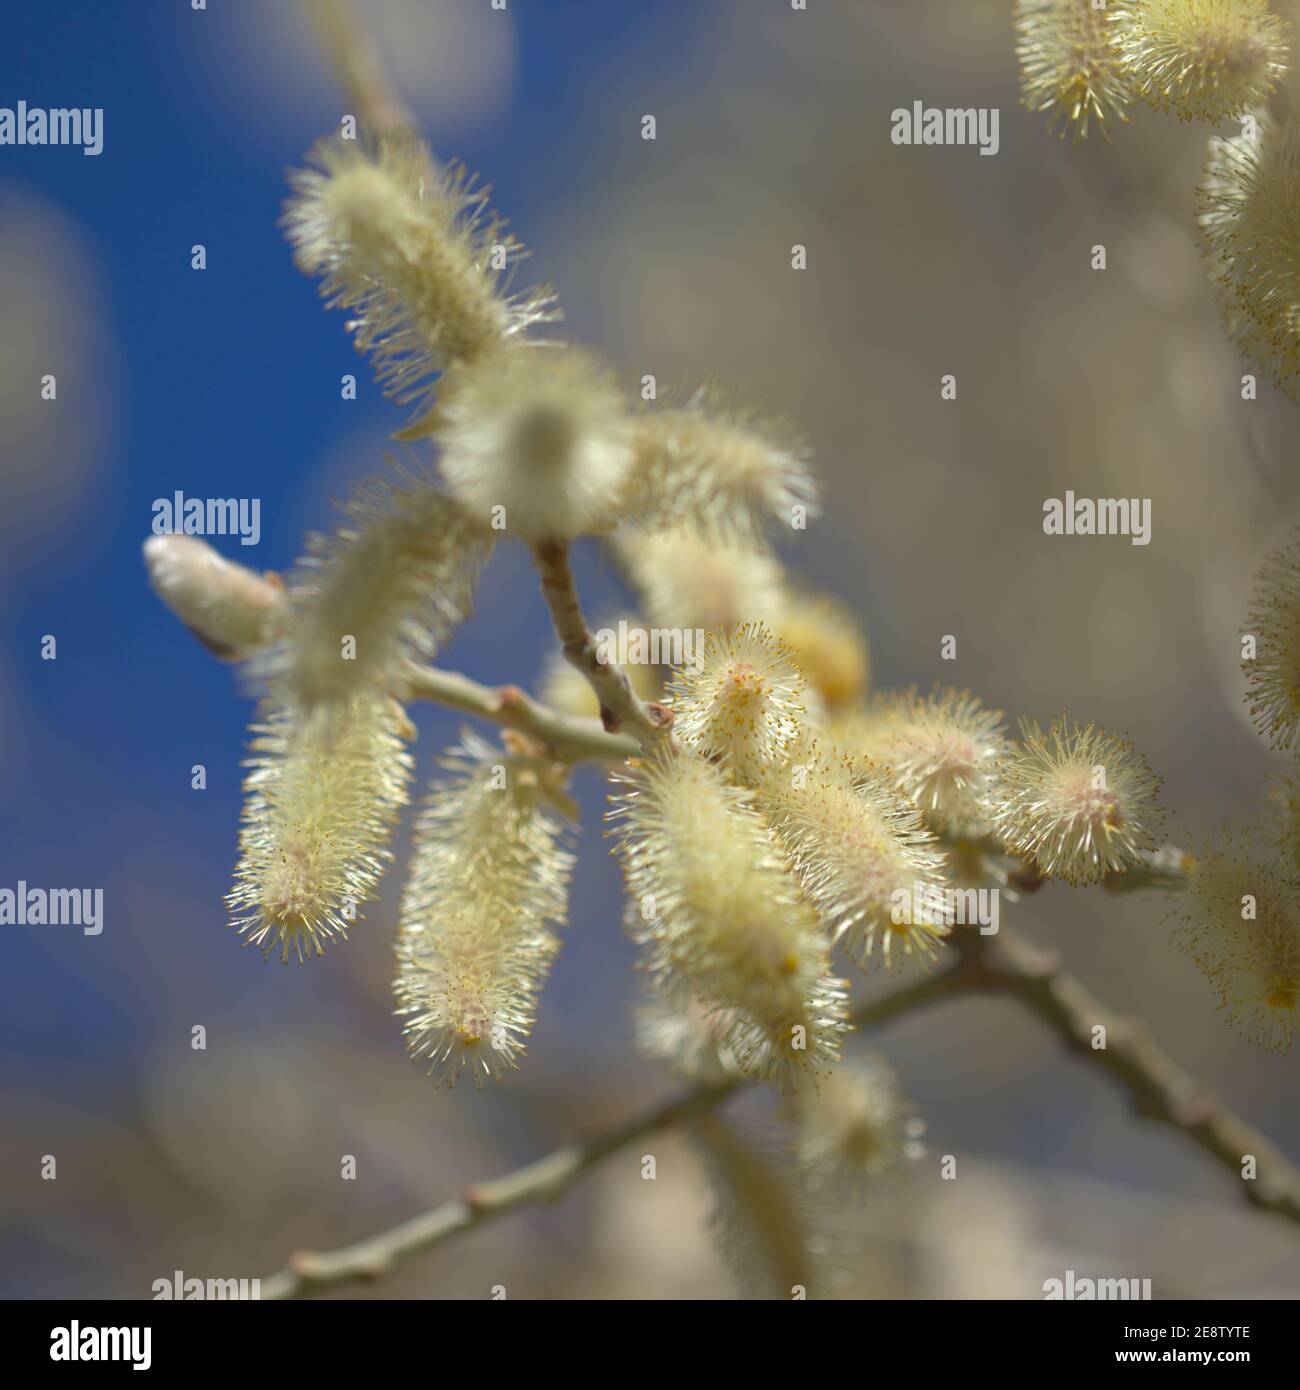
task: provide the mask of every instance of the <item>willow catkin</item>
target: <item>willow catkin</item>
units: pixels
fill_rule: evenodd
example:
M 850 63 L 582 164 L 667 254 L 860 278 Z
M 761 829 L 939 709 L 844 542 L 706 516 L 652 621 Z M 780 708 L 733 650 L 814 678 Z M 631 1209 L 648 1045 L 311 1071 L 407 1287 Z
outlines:
M 1110 0 L 1112 38 L 1133 91 L 1156 109 L 1176 114 L 1181 120 L 1218 121 L 1262 105 L 1286 72 L 1288 25 L 1264 0 Z
M 758 418 L 742 407 L 715 407 L 702 392 L 688 406 L 647 411 L 636 417 L 634 431 L 634 481 L 629 497 L 632 518 L 649 529 L 683 526 L 714 542 L 753 545 L 761 543 L 774 527 L 802 527 L 818 510 L 818 490 L 807 447 L 785 424 Z
M 759 802 L 792 860 L 804 890 L 826 927 L 862 967 L 877 953 L 886 967 L 900 955 L 927 961 L 950 930 L 941 854 L 934 836 L 924 828 L 918 810 L 897 788 L 888 772 L 840 753 L 808 747 L 788 766 L 771 772 L 762 784 Z
M 436 418 L 442 475 L 471 517 L 531 543 L 608 530 L 621 518 L 632 457 L 630 428 L 621 395 L 613 377 L 584 352 L 557 349 L 500 353 L 462 366 L 447 378 Z
M 1095 727 L 1072 724 L 1064 714 L 1045 733 L 1034 721 L 1021 721 L 1022 742 L 1009 750 L 999 767 L 1001 801 L 995 817 L 995 829 L 1011 853 L 1032 858 L 1043 876 L 1061 878 L 1072 884 L 1087 884 L 1135 866 L 1143 852 L 1155 848 L 1154 836 L 1164 817 L 1157 800 L 1160 782 L 1131 743 Z
M 787 648 L 761 624 L 745 624 L 728 633 L 707 635 L 695 667 L 677 669 L 669 686 L 669 697 L 674 716 L 674 732 L 681 742 L 705 758 L 715 761 L 734 781 L 752 785 L 770 765 L 785 758 L 795 743 L 805 711 L 806 685 Z
M 1231 336 L 1247 360 L 1293 401 L 1300 397 L 1300 126 L 1293 120 L 1279 121 L 1262 112 L 1252 115 L 1240 135 L 1211 138 L 1205 171 L 1198 193 L 1198 215 L 1204 256 Z
M 502 749 L 466 732 L 461 743 L 441 760 L 447 776 L 434 781 L 415 830 L 408 880 L 402 897 L 395 993 L 409 1051 L 449 1086 L 464 1072 L 479 1086 L 517 1065 L 535 1016 L 537 998 L 560 942 L 552 929 L 564 920 L 573 857 L 563 846 L 564 823 L 552 808 L 561 789 L 549 761 L 533 751 Z
M 308 714 L 277 690 L 264 701 L 254 726 L 235 886 L 227 898 L 234 928 L 267 956 L 278 950 L 282 961 L 322 955 L 328 942 L 347 934 L 391 858 L 386 844 L 408 792 L 411 761 L 401 734 L 405 722 L 400 706 L 388 696 L 365 693 Z
M 1230 1026 L 1250 1042 L 1267 1050 L 1288 1051 L 1292 1044 L 1300 1001 L 1300 921 L 1293 864 L 1270 853 L 1262 852 L 1249 832 L 1229 830 L 1194 856 L 1184 891 L 1173 901 L 1174 939 L 1206 977 Z
M 863 710 L 844 714 L 829 724 L 826 734 L 842 750 L 888 769 L 902 792 L 918 807 L 927 825 L 936 832 L 976 837 L 987 832 L 998 801 L 997 771 L 1007 748 L 1001 711 L 986 709 L 972 693 L 941 687 L 923 697 L 911 688 L 879 696 Z
M 1021 82 L 1022 104 L 1031 112 L 1047 114 L 1049 129 L 1059 128 L 1063 138 L 1068 131 L 1076 141 L 1083 139 L 1095 128 L 1108 141 L 1113 123 L 1128 121 L 1126 110 L 1133 96 L 1106 7 L 1099 8 L 1090 0 L 1016 0 L 1014 23 Z
M 295 699 L 306 708 L 346 699 L 358 690 L 396 688 L 407 660 L 429 660 L 470 611 L 474 587 L 492 532 L 473 523 L 454 500 L 422 480 L 401 478 L 395 483 L 380 479 L 361 484 L 343 508 L 345 519 L 331 536 L 315 536 L 290 581 L 290 622 L 285 643 L 257 663 L 256 669 L 284 678 Z
M 541 287 L 513 297 L 506 291 L 509 269 L 526 253 L 488 206 L 488 194 L 460 167 L 438 168 L 424 144 L 402 135 L 369 147 L 358 141 L 328 139 L 313 150 L 310 167 L 293 173 L 284 222 L 299 268 L 322 279 L 321 292 L 329 306 L 346 309 L 358 349 L 369 354 L 384 392 L 402 404 L 420 400 L 427 407 L 432 378 L 455 362 L 473 360 L 520 336 L 529 326 L 555 317 L 552 292 Z
M 747 790 L 729 783 L 717 767 L 692 753 L 660 749 L 623 777 L 611 811 L 629 897 L 629 931 L 647 949 L 647 968 L 662 988 L 682 986 L 711 1013 L 729 1013 L 725 1043 L 743 1072 L 791 1080 L 803 1071 L 821 1072 L 837 1061 L 840 1039 L 847 1027 L 845 984 L 829 974 L 829 945 L 815 913 L 786 869 L 781 851 Z

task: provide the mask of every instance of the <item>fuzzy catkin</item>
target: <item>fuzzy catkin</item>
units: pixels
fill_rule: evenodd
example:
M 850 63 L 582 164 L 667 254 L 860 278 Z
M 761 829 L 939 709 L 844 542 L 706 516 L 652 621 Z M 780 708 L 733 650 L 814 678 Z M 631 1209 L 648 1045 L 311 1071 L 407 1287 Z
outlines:
M 487 194 L 459 167 L 437 168 L 426 146 L 408 136 L 386 138 L 375 149 L 341 139 L 324 140 L 312 153 L 310 167 L 291 174 L 292 193 L 283 220 L 300 269 L 322 278 L 321 292 L 329 306 L 346 309 L 358 349 L 369 354 L 383 390 L 400 404 L 418 401 L 427 409 L 432 378 L 453 363 L 473 360 L 518 337 L 532 325 L 555 317 L 552 292 L 541 287 L 513 297 L 505 291 L 509 269 L 526 253 L 488 206 Z
M 1097 8 L 1091 0 L 1016 0 L 1014 20 L 1023 105 L 1030 111 L 1047 113 L 1049 129 L 1060 127 L 1062 138 L 1069 131 L 1075 140 L 1085 139 L 1093 127 L 1108 141 L 1113 122 L 1127 122 L 1126 109 L 1133 96 L 1106 8 Z
M 669 688 L 675 734 L 686 746 L 718 764 L 733 780 L 752 786 L 768 766 L 785 758 L 798 736 L 805 711 L 806 684 L 785 646 L 760 624 L 746 624 L 727 634 L 707 636 L 696 668 L 676 670 Z
M 343 509 L 345 519 L 331 536 L 315 536 L 291 579 L 291 610 L 286 643 L 259 661 L 255 669 L 284 678 L 295 699 L 306 708 L 346 699 L 358 690 L 395 688 L 408 660 L 429 660 L 470 611 L 477 573 L 491 543 L 491 532 L 474 525 L 454 500 L 418 478 L 395 483 L 376 479 L 360 486 Z
M 1111 0 L 1112 38 L 1133 91 L 1158 110 L 1175 113 L 1181 119 L 1215 122 L 1262 105 L 1286 71 L 1288 25 L 1264 0 Z
M 632 459 L 630 426 L 616 381 L 586 354 L 569 348 L 540 351 L 507 351 L 465 365 L 447 377 L 436 417 L 442 475 L 469 514 L 480 522 L 533 543 L 608 530 L 621 518 Z
M 773 527 L 802 527 L 818 510 L 818 486 L 811 470 L 808 449 L 784 424 L 757 418 L 743 407 L 715 408 L 703 392 L 687 406 L 646 412 L 636 417 L 634 439 L 634 482 L 628 498 L 632 518 L 650 530 L 682 526 L 713 542 L 753 546 L 762 543 Z
M 1155 845 L 1154 834 L 1164 818 L 1157 800 L 1160 782 L 1131 743 L 1095 727 L 1072 724 L 1064 714 L 1044 733 L 1034 721 L 1021 721 L 1022 742 L 1010 748 L 999 764 L 1000 798 L 994 827 L 1012 853 L 1033 858 L 1042 876 L 1060 878 L 1071 884 L 1087 884 L 1130 869 Z
M 282 961 L 320 956 L 335 937 L 345 938 L 392 856 L 386 846 L 398 814 L 407 800 L 411 761 L 401 734 L 405 722 L 400 706 L 388 696 L 362 693 L 331 707 L 305 713 L 277 689 L 264 701 L 255 724 L 234 889 L 227 897 L 234 928 L 267 956 L 278 949 Z
M 988 709 L 971 693 L 942 687 L 923 697 L 911 688 L 877 697 L 865 710 L 842 715 L 828 725 L 827 734 L 843 750 L 888 769 L 902 792 L 918 807 L 927 825 L 938 834 L 978 836 L 987 832 L 998 801 L 997 770 L 1008 747 L 1000 711 Z
M 627 922 L 631 935 L 647 948 L 647 967 L 662 989 L 681 985 L 710 1012 L 731 1012 L 724 1042 L 742 1071 L 791 1081 L 802 1071 L 821 1072 L 838 1060 L 839 1041 L 847 1026 L 845 985 L 829 972 L 829 945 L 816 916 L 786 868 L 779 847 L 747 791 L 728 783 L 716 767 L 691 753 L 661 750 L 643 761 L 622 782 L 612 810 L 629 898 Z
M 1262 112 L 1252 118 L 1255 129 L 1234 136 L 1212 137 L 1198 198 L 1202 245 L 1212 282 L 1218 294 L 1228 330 L 1247 359 L 1292 400 L 1300 398 L 1300 125 L 1293 120 L 1279 121 Z
M 463 1072 L 479 1087 L 517 1065 L 535 1016 L 537 1000 L 560 942 L 552 929 L 564 920 L 573 858 L 563 845 L 564 825 L 552 808 L 559 788 L 552 767 L 541 756 L 498 748 L 469 733 L 442 761 L 448 775 L 434 782 L 416 825 L 408 879 L 402 896 L 395 993 L 409 1051 L 450 1087 Z
M 1171 903 L 1175 943 L 1188 954 L 1209 983 L 1228 1022 L 1244 1039 L 1267 1050 L 1290 1051 L 1300 1004 L 1300 912 L 1297 908 L 1294 868 L 1286 861 L 1259 849 L 1248 832 L 1224 831 L 1219 838 L 1195 855 L 1184 891 Z
M 790 856 L 805 891 L 825 925 L 858 964 L 864 967 L 878 949 L 881 962 L 888 967 L 899 954 L 926 962 L 950 930 L 941 855 L 933 835 L 925 829 L 915 806 L 897 789 L 888 773 L 839 753 L 807 747 L 788 766 L 772 770 L 762 785 L 759 802 Z
M 1276 749 L 1294 751 L 1300 748 L 1300 530 L 1295 531 L 1284 546 L 1268 554 L 1254 580 L 1246 630 L 1256 641 L 1253 656 L 1243 660 L 1250 715 L 1261 735 Z

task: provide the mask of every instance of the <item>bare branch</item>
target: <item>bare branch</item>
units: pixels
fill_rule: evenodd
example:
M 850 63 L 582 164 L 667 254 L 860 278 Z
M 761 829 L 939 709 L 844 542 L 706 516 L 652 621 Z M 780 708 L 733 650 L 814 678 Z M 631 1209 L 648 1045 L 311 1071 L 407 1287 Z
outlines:
M 625 727 L 646 748 L 671 728 L 672 714 L 661 705 L 642 702 L 632 688 L 627 676 L 617 664 L 603 659 L 587 625 L 568 559 L 568 546 L 563 540 L 539 543 L 532 549 L 543 591 L 565 658 L 585 677 L 599 700 L 602 724 L 611 734 Z
M 595 719 L 566 715 L 540 703 L 517 686 L 488 687 L 459 673 L 412 665 L 405 689 L 395 694 L 402 700 L 425 699 L 478 717 L 501 726 L 528 733 L 545 744 L 557 757 L 570 762 L 594 759 L 618 762 L 637 753 L 640 744 L 630 735 L 607 733 Z
M 1138 1114 L 1179 1130 L 1208 1153 L 1240 1182 L 1244 1198 L 1256 1206 L 1300 1223 L 1300 1172 L 1271 1141 L 1233 1113 L 1211 1092 L 1167 1057 L 1137 1021 L 1116 1016 L 1061 967 L 1056 955 L 1037 949 L 1005 929 L 975 952 L 975 986 L 1010 995 L 1028 1007 L 1073 1049 L 1105 1070 L 1127 1090 Z M 1256 1177 L 1249 1181 L 1242 1175 L 1243 1161 L 1248 1155 L 1255 1158 Z M 1105 1048 L 1093 1046 L 1094 1028 L 1105 1028 Z

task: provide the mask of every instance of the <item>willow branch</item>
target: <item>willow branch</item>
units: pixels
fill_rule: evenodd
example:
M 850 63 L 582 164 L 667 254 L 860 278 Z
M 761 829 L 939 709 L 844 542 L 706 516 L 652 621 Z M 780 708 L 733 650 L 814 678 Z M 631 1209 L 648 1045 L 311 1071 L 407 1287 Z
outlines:
M 358 1243 L 329 1252 L 300 1252 L 290 1258 L 285 1268 L 260 1283 L 261 1299 L 278 1300 L 309 1296 L 352 1282 L 377 1279 L 392 1271 L 402 1260 L 435 1248 L 460 1235 L 520 1209 L 553 1201 L 564 1195 L 584 1174 L 635 1141 L 714 1110 L 746 1083 L 740 1078 L 694 1087 L 624 1123 L 599 1131 L 582 1142 L 573 1143 L 503 1177 L 472 1187 L 460 1197 Z M 860 1029 L 875 1027 L 959 990 L 969 968 L 960 963 L 946 971 L 918 979 L 913 985 L 857 1009 L 853 1020 Z
M 532 554 L 540 576 L 543 594 L 566 660 L 585 677 L 599 701 L 601 722 L 611 734 L 625 728 L 646 748 L 671 727 L 672 714 L 661 705 L 641 701 L 632 688 L 626 673 L 615 663 L 603 658 L 586 622 L 568 558 L 568 545 L 561 540 L 535 544 Z
M 1123 1018 L 1109 1010 L 1063 968 L 1055 954 L 1038 950 L 1004 928 L 997 937 L 982 942 L 974 955 L 972 982 L 976 987 L 1011 996 L 1030 1009 L 1069 1046 L 1105 1070 L 1127 1091 L 1138 1114 L 1179 1130 L 1238 1179 L 1247 1202 L 1300 1224 L 1300 1170 L 1264 1135 L 1229 1110 L 1210 1090 L 1168 1058 L 1136 1020 Z M 1255 1179 L 1243 1178 L 1243 1161 L 1248 1156 L 1255 1157 Z M 1096 1027 L 1104 1028 L 1105 1048 L 1092 1046 Z
M 540 740 L 558 757 L 571 762 L 594 759 L 618 762 L 638 752 L 638 741 L 629 735 L 606 732 L 594 718 L 567 715 L 540 703 L 514 684 L 491 688 L 459 673 L 428 667 L 411 666 L 401 698 L 428 700 L 478 717 L 495 724 L 527 733 Z

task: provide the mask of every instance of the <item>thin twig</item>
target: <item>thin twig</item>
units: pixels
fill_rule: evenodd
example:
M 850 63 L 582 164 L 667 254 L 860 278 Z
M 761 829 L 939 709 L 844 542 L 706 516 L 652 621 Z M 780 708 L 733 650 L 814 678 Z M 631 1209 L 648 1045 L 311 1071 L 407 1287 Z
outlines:
M 1138 1115 L 1166 1124 L 1186 1135 L 1240 1181 L 1245 1200 L 1262 1209 L 1300 1223 L 1300 1170 L 1264 1135 L 1229 1110 L 1211 1091 L 1166 1056 L 1137 1020 L 1122 1018 L 1108 1009 L 1062 967 L 1054 953 L 1042 951 L 1005 929 L 978 950 L 974 986 L 1009 995 L 1028 1007 L 1072 1048 L 1104 1069 L 1128 1091 Z M 1254 1158 L 1254 1178 L 1247 1178 L 1242 1167 L 1249 1156 Z M 1104 1036 L 1104 1047 L 1095 1044 Z
M 310 1296 L 343 1284 L 382 1277 L 405 1258 L 425 1251 L 520 1208 L 554 1201 L 570 1189 L 585 1173 L 635 1140 L 713 1110 L 741 1087 L 742 1079 L 698 1085 L 622 1124 L 601 1131 L 581 1142 L 573 1143 L 503 1177 L 473 1187 L 461 1197 L 356 1244 L 329 1252 L 301 1252 L 291 1257 L 285 1268 L 260 1283 L 262 1300 Z M 958 990 L 967 968 L 961 963 L 944 972 L 925 976 L 906 988 L 861 1007 L 853 1017 L 858 1028 L 873 1028 Z
M 642 702 L 633 690 L 625 672 L 618 665 L 603 658 L 586 622 L 568 559 L 568 544 L 561 541 L 539 542 L 532 550 L 540 576 L 542 589 L 564 656 L 586 679 L 599 700 L 601 721 L 611 734 L 625 728 L 646 748 L 671 728 L 672 714 L 662 705 Z
M 489 687 L 459 673 L 428 667 L 411 666 L 404 691 L 398 692 L 401 699 L 426 699 L 478 717 L 501 726 L 526 732 L 543 742 L 558 757 L 570 762 L 592 759 L 618 762 L 636 754 L 640 745 L 631 735 L 606 732 L 595 718 L 567 715 L 540 703 L 517 686 Z

